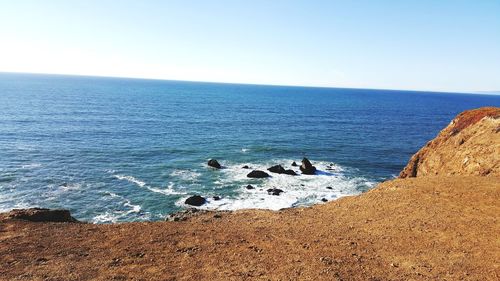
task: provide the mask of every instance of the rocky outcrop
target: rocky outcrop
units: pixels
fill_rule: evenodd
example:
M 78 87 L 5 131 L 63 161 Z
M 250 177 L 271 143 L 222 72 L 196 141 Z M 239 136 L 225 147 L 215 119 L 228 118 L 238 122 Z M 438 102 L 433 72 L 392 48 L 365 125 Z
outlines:
M 285 169 L 280 165 L 276 165 L 274 166 L 273 166 L 267 169 L 269 171 L 275 173 L 281 174 L 285 172 Z
M 258 170 L 254 170 L 248 174 L 247 177 L 252 178 L 265 178 L 270 177 L 270 175 L 263 171 Z
M 400 178 L 428 176 L 433 175 L 445 175 L 445 176 L 456 175 L 500 176 L 500 108 L 496 107 L 486 107 L 477 109 L 465 111 L 460 114 L 445 128 L 439 133 L 437 137 L 429 142 L 415 154 L 411 158 L 408 164 L 399 175 Z
M 195 206 L 200 206 L 206 203 L 206 199 L 204 197 L 197 195 L 195 195 L 190 197 L 185 200 L 185 204 Z
M 300 167 L 300 169 L 303 174 L 310 175 L 314 175 L 316 171 L 316 166 L 315 168 L 307 158 L 303 158 L 302 163 L 302 164 Z
M 208 162 L 208 166 L 218 169 L 221 169 L 222 167 L 219 162 L 215 159 L 210 159 Z
M 7 214 L 6 219 L 14 219 L 25 220 L 35 222 L 79 222 L 71 216 L 69 210 L 59 209 L 32 208 L 31 208 L 27 209 L 14 209 Z

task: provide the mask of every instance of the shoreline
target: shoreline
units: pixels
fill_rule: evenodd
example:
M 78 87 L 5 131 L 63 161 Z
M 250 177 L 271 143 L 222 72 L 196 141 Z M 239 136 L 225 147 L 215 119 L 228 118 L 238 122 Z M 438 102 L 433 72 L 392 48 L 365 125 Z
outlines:
M 188 211 L 171 216 L 172 221 L 134 222 L 107 224 L 74 223 L 68 211 L 45 210 L 38 214 L 36 210 L 19 211 L 22 217 L 12 218 L 7 213 L 0 214 L 0 280 L 374 280 L 498 280 L 500 273 L 499 261 L 500 225 L 500 108 L 482 108 L 461 113 L 435 138 L 414 155 L 398 178 L 380 183 L 374 188 L 364 193 L 309 207 L 290 208 L 278 211 L 250 209 L 226 212 Z
M 500 208 L 500 177 L 458 176 L 398 179 L 382 183 L 374 189 L 360 195 L 347 197 L 321 205 L 277 211 L 257 210 L 244 210 L 219 214 L 208 212 L 177 221 L 151 222 L 136 222 L 108 224 L 38 222 L 0 219 L 0 262 L 1 266 L 0 280 L 24 279 L 37 280 L 49 275 L 55 280 L 123 280 L 144 278 L 146 271 L 148 279 L 159 280 L 310 280 L 399 280 L 404 279 L 425 280 L 446 279 L 457 280 L 495 280 L 498 273 L 496 261 L 500 258 L 500 252 L 496 250 L 497 239 L 491 239 L 500 229 L 497 219 Z

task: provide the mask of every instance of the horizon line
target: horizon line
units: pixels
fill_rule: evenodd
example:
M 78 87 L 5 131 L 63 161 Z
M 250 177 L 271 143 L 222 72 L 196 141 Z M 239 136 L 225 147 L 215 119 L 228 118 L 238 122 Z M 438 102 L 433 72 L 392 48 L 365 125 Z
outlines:
M 244 82 L 234 82 L 214 81 L 184 80 L 161 78 L 142 77 L 122 76 L 105 75 L 79 74 L 55 73 L 35 72 L 8 71 L 0 71 L 0 74 L 19 74 L 32 75 L 67 76 L 98 78 L 127 79 L 143 80 L 173 82 L 205 83 L 217 84 L 240 85 L 265 86 L 278 87 L 287 87 L 310 88 L 333 89 L 371 90 L 380 91 L 396 91 L 417 92 L 438 93 L 484 95 L 500 95 L 500 91 L 491 90 L 485 91 L 453 91 L 431 90 L 400 89 L 382 88 L 367 88 L 326 86 L 312 85 L 295 85 L 273 84 L 254 83 Z

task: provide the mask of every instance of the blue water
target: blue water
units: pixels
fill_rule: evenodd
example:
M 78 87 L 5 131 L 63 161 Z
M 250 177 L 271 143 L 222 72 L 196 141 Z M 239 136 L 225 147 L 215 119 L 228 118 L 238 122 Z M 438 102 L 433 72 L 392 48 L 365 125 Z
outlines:
M 404 166 L 410 156 L 448 124 L 455 115 L 464 110 L 484 106 L 500 106 L 500 96 L 433 93 L 400 91 L 245 85 L 45 75 L 9 74 L 0 74 L 0 211 L 23 207 L 69 208 L 78 219 L 96 222 L 159 220 L 169 213 L 184 208 L 183 200 L 191 194 L 200 194 L 210 199 L 202 208 L 217 209 L 261 208 L 276 209 L 320 203 L 321 197 L 330 200 L 368 190 L 378 182 L 395 177 Z M 272 179 L 258 180 L 245 178 L 248 171 L 240 168 L 244 165 L 264 169 L 274 164 L 290 167 L 291 161 L 300 161 L 306 155 L 320 170 L 318 175 L 308 176 L 273 175 Z M 220 171 L 206 167 L 209 158 L 217 158 L 226 168 Z M 279 196 L 267 195 L 266 188 L 279 187 L 285 191 Z M 247 191 L 246 184 L 253 184 L 257 189 Z M 221 196 L 223 200 L 212 200 L 213 195 Z

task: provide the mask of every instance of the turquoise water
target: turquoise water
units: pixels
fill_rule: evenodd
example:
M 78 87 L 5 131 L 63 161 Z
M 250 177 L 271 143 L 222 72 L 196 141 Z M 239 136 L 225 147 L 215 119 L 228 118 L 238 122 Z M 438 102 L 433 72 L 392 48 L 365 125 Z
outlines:
M 216 209 L 264 208 L 273 209 L 321 203 L 322 197 L 330 200 L 368 190 L 377 183 L 396 176 L 412 154 L 433 137 L 460 111 L 487 105 L 500 106 L 500 96 L 373 90 L 243 85 L 86 77 L 8 74 L 0 74 L 0 211 L 33 206 L 70 209 L 78 219 L 96 222 L 159 220 L 169 213 L 184 208 L 183 202 L 189 195 L 198 194 L 208 197 L 210 201 L 201 208 Z M 264 169 L 278 163 L 288 168 L 292 161 L 300 161 L 306 155 L 321 171 L 315 176 L 274 175 L 269 179 L 247 179 L 243 165 Z M 217 158 L 227 169 L 217 170 L 206 167 L 209 158 Z M 285 191 L 279 196 L 267 195 L 267 188 L 279 188 Z M 222 200 L 214 201 L 210 196 L 221 196 Z M 248 184 L 254 185 L 256 189 L 246 190 Z

